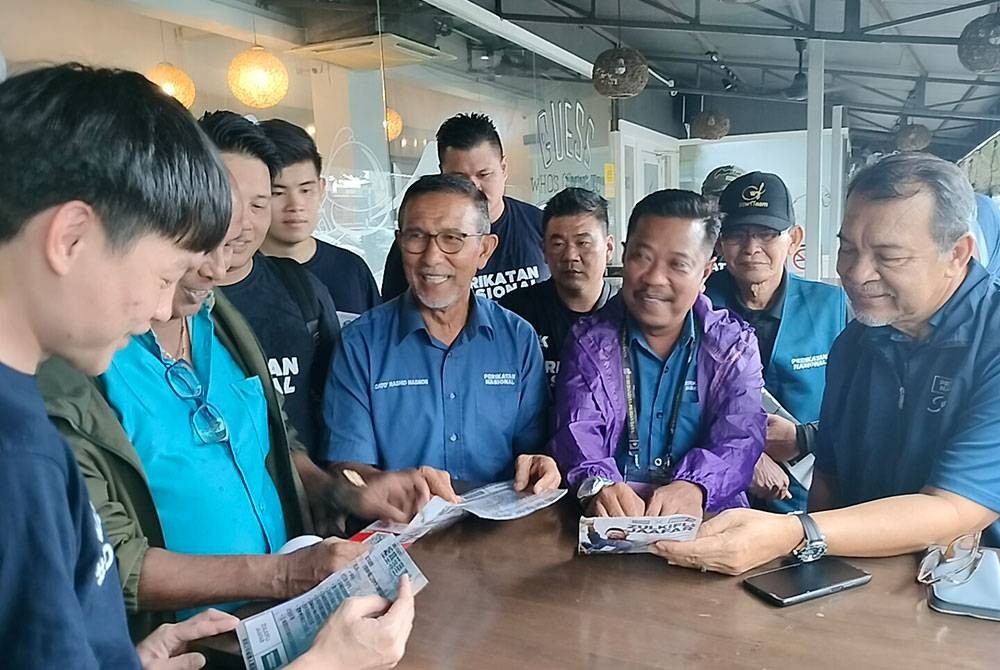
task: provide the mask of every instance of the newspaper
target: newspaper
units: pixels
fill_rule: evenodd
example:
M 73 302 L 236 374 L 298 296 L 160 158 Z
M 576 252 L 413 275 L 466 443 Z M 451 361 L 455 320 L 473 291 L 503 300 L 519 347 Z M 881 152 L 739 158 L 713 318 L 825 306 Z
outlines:
M 244 661 L 248 670 L 274 670 L 284 667 L 307 650 L 311 645 L 318 631 L 328 618 L 348 597 L 379 594 L 391 601 L 397 598 L 400 577 L 405 574 L 409 576 L 415 594 L 428 584 L 427 580 L 397 540 L 390 537 L 374 542 L 371 550 L 306 593 L 241 621 L 236 630 Z
M 579 543 L 578 550 L 580 554 L 620 554 L 649 553 L 650 546 L 656 542 L 663 540 L 688 541 L 694 539 L 700 526 L 700 519 L 689 515 L 678 514 L 665 517 L 581 517 L 579 524 Z
M 536 494 L 521 493 L 514 490 L 513 480 L 490 484 L 467 492 L 462 498 L 462 503 L 453 504 L 435 496 L 421 509 L 410 523 L 405 525 L 378 521 L 370 525 L 350 539 L 357 541 L 367 541 L 375 534 L 390 534 L 396 536 L 399 542 L 408 545 L 430 533 L 450 526 L 469 513 L 484 519 L 502 521 L 525 517 L 556 502 L 567 493 L 567 489 L 556 489 Z

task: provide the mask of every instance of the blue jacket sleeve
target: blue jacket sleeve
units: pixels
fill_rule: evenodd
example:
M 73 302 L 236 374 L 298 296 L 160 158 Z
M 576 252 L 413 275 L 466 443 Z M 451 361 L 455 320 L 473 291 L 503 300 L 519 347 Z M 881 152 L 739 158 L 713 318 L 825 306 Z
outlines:
M 377 449 L 371 406 L 370 387 L 370 372 L 361 338 L 352 336 L 352 330 L 349 326 L 341 339 L 340 346 L 333 358 L 324 396 L 324 417 L 330 432 L 324 460 L 331 462 L 357 462 L 378 466 L 380 461 Z

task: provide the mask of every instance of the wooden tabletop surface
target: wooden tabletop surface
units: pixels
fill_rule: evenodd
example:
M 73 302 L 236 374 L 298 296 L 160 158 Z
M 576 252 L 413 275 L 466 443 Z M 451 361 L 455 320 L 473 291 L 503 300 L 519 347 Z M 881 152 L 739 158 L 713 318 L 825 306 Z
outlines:
M 915 582 L 916 558 L 856 559 L 849 561 L 874 575 L 867 586 L 786 608 L 773 608 L 743 590 L 740 579 L 673 567 L 650 555 L 612 556 L 577 556 L 576 551 L 576 501 L 566 500 L 526 518 L 509 522 L 490 522 L 469 518 L 440 533 L 421 539 L 410 552 L 431 583 L 418 597 L 415 626 L 401 669 L 422 669 L 707 668 L 798 669 L 1000 668 L 1000 624 L 932 612 L 926 605 L 923 588 Z

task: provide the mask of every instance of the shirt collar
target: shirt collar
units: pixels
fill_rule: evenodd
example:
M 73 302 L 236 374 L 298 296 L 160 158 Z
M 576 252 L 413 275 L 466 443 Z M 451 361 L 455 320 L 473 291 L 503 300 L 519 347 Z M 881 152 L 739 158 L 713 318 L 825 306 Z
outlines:
M 398 321 L 398 339 L 400 343 L 409 335 L 419 330 L 428 330 L 411 289 L 407 289 L 401 296 L 398 301 L 399 316 Z M 492 342 L 495 332 L 493 325 L 485 309 L 478 304 L 479 300 L 470 292 L 470 309 L 467 321 L 458 339 L 473 337 L 477 333 L 485 334 Z
M 631 315 L 627 315 L 627 331 L 628 339 L 631 344 L 639 346 L 652 355 L 659 359 L 659 355 L 654 352 L 648 343 L 638 324 Z M 696 338 L 695 324 L 692 310 L 689 310 L 687 314 L 677 343 L 674 348 L 675 352 L 679 346 L 689 346 Z

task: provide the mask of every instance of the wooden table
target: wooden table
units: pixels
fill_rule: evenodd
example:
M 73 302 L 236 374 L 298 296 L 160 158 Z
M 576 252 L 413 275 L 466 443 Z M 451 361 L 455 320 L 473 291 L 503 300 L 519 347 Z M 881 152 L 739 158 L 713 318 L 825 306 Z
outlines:
M 567 500 L 519 521 L 492 523 L 473 518 L 415 543 L 410 552 L 431 583 L 417 598 L 417 618 L 401 669 L 433 669 L 704 668 L 803 669 L 1000 668 L 1000 624 L 937 613 L 927 609 L 922 588 L 914 580 L 916 562 L 913 557 L 851 560 L 874 576 L 868 586 L 786 608 L 773 608 L 744 591 L 739 579 L 677 568 L 654 556 L 579 556 L 575 553 L 577 516 L 574 501 Z

